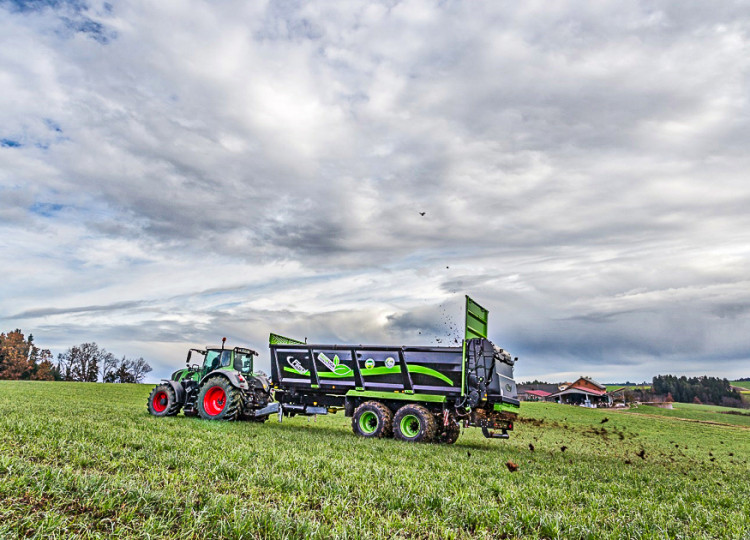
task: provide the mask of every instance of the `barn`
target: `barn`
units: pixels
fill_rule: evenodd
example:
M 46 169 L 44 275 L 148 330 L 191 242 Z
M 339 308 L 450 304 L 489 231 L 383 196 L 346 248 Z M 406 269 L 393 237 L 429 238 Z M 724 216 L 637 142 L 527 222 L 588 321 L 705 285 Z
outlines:
M 551 395 L 550 393 L 542 390 L 519 390 L 518 393 L 519 399 L 522 401 L 546 401 L 547 397 Z
M 581 377 L 558 392 L 550 394 L 546 399 L 557 403 L 577 405 L 588 407 L 609 407 L 612 403 L 612 398 L 606 393 L 606 387 L 595 381 L 586 377 Z

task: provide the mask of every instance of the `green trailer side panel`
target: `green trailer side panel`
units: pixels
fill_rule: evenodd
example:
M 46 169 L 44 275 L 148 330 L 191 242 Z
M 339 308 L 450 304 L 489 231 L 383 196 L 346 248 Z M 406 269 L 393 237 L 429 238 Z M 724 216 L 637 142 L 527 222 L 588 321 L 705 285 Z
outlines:
M 488 311 L 474 301 L 468 296 L 466 296 L 466 316 L 465 339 L 480 338 L 487 338 L 488 328 Z
M 442 403 L 446 401 L 446 397 L 444 396 L 425 394 L 406 394 L 395 392 L 361 391 L 351 390 L 345 394 L 349 397 L 361 397 L 385 400 L 397 400 L 421 402 L 431 402 Z
M 493 407 L 495 411 L 505 411 L 514 413 L 518 413 L 520 409 L 520 405 L 515 405 L 508 403 L 502 402 L 504 403 L 495 403 Z
M 269 340 L 269 345 L 285 344 L 288 345 L 301 345 L 305 344 L 304 342 L 272 333 L 270 333 Z

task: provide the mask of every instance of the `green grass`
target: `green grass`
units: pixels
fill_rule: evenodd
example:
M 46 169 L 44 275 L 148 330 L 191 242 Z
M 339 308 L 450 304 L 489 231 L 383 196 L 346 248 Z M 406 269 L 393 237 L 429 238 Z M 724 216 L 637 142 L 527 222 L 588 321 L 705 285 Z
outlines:
M 750 410 L 716 406 L 691 404 L 677 403 L 673 403 L 674 409 L 664 409 L 656 407 L 643 405 L 636 408 L 624 410 L 627 414 L 648 415 L 654 415 L 680 419 L 712 423 L 728 424 L 750 428 Z M 750 431 L 746 434 L 750 438 Z
M 637 385 L 633 386 L 615 385 L 605 385 L 607 392 L 611 392 L 615 390 L 618 390 L 623 388 L 627 390 L 650 390 L 652 385 Z
M 742 426 L 723 426 L 607 410 L 595 410 L 545 403 L 523 403 L 523 418 L 508 441 L 486 440 L 477 429 L 466 430 L 455 446 L 417 445 L 388 440 L 365 440 L 354 436 L 344 415 L 286 420 L 282 424 L 216 423 L 182 417 L 156 419 L 145 412 L 149 386 L 0 381 L 0 538 L 30 537 L 133 538 L 384 538 L 405 537 L 428 538 L 667 538 L 746 538 L 750 536 L 749 429 Z M 519 467 L 511 473 L 505 465 L 510 459 Z
M 748 391 L 750 391 L 750 381 L 736 381 L 729 383 L 733 386 L 746 389 Z

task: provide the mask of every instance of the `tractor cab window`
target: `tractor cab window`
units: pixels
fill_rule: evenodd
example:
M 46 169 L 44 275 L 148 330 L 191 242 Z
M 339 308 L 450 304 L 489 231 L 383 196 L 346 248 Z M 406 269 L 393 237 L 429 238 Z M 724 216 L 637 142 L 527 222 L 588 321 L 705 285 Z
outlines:
M 204 370 L 208 372 L 218 369 L 222 367 L 227 367 L 231 365 L 231 350 L 208 350 L 204 362 Z
M 236 351 L 235 354 L 235 359 L 234 368 L 244 374 L 248 375 L 252 375 L 253 369 L 253 355 Z

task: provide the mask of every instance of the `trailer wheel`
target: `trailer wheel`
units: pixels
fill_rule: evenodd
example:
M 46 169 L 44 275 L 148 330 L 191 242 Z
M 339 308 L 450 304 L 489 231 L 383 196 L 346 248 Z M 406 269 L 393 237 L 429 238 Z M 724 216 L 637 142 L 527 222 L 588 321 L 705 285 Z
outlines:
M 446 444 L 454 444 L 458 439 L 460 435 L 460 426 L 455 422 L 451 422 L 449 426 L 443 428 L 439 433 L 436 439 L 436 442 Z
M 435 417 L 425 407 L 418 405 L 405 405 L 396 412 L 393 423 L 394 437 L 398 439 L 410 442 L 429 442 L 433 440 L 436 434 L 437 428 Z
M 150 414 L 160 417 L 171 416 L 177 415 L 181 407 L 176 398 L 175 392 L 170 384 L 159 384 L 150 393 L 147 403 L 148 410 Z
M 240 412 L 241 406 L 241 393 L 224 376 L 217 376 L 211 378 L 202 386 L 197 399 L 198 410 L 201 417 L 205 419 L 216 420 L 236 420 Z
M 384 405 L 376 401 L 368 401 L 361 404 L 355 411 L 352 417 L 352 427 L 355 434 L 365 437 L 374 438 L 379 438 L 390 437 L 392 433 L 392 413 L 390 409 Z

